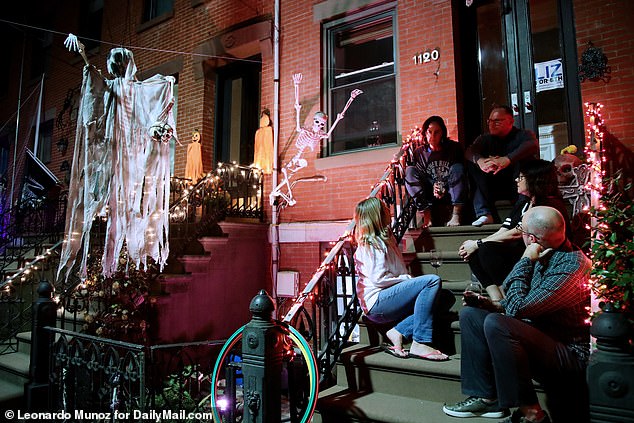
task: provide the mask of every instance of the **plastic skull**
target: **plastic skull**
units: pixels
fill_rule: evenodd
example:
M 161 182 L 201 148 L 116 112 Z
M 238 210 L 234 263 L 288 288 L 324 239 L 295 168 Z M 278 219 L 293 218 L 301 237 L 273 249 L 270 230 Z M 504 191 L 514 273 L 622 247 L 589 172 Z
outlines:
M 325 132 L 325 130 L 327 122 L 327 117 L 324 113 L 319 111 L 315 113 L 314 117 L 313 130 L 315 132 Z
M 582 161 L 576 156 L 572 154 L 561 154 L 554 159 L 554 163 L 557 170 L 557 174 L 558 180 L 559 185 L 570 185 L 573 181 L 574 177 L 573 170 L 574 167 L 577 167 L 582 164 Z

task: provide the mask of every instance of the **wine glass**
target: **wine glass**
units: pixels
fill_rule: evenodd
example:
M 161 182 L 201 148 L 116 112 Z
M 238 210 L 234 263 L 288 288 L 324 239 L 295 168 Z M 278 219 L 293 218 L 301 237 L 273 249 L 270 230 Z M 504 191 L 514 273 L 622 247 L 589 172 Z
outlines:
M 463 296 L 464 302 L 467 305 L 473 306 L 477 306 L 481 297 L 483 290 L 482 284 L 478 281 L 471 280 L 465 288 L 465 295 Z M 466 295 L 467 291 L 474 295 Z
M 438 269 L 442 264 L 443 261 L 442 256 L 442 251 L 434 249 L 433 248 L 430 252 L 430 265 L 436 269 L 436 273 L 438 276 Z
M 482 284 L 478 281 L 470 281 L 467 285 L 464 291 L 468 291 L 472 292 L 477 295 L 482 295 L 483 289 L 483 288 Z

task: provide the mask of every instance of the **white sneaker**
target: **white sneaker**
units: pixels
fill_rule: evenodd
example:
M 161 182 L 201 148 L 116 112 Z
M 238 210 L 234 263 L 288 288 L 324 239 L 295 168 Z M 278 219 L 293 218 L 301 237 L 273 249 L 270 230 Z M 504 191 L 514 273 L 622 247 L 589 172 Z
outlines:
M 487 214 L 487 215 L 480 216 L 480 217 L 473 222 L 472 221 L 472 226 L 480 227 L 481 226 L 487 224 L 493 224 L 494 222 L 494 218 L 493 220 L 492 216 Z

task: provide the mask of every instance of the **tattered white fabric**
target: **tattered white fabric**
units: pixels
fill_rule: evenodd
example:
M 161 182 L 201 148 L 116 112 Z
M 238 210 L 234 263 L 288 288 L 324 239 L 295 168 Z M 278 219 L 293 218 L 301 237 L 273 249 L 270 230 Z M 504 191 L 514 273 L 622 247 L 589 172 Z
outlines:
M 169 143 L 154 141 L 149 129 L 159 121 L 175 128 L 172 112 L 174 78 L 158 75 L 141 82 L 135 79 L 136 67 L 130 50 L 118 48 L 111 51 L 108 61 L 108 68 L 115 78 L 106 80 L 93 66 L 85 66 L 77 126 L 66 222 L 66 231 L 58 272 L 67 278 L 81 251 L 80 277 L 85 278 L 87 274 L 86 266 L 91 226 L 97 216 L 107 216 L 107 230 L 102 261 L 103 274 L 109 277 L 117 268 L 120 254 L 125 242 L 129 259 L 138 266 L 147 266 L 147 257 L 153 258 L 162 270 L 168 256 L 170 171 L 169 154 Z

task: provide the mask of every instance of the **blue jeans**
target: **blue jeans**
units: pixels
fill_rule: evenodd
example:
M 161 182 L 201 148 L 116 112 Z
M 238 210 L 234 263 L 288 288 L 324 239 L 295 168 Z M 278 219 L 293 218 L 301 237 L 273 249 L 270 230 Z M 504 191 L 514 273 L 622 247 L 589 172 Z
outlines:
M 441 280 L 439 276 L 431 274 L 409 279 L 387 288 L 381 290 L 377 300 L 367 315 L 370 320 L 377 323 L 399 322 L 394 328 L 407 339 L 411 339 L 420 343 L 427 343 L 432 341 L 433 320 L 433 307 L 438 293 L 441 287 Z

